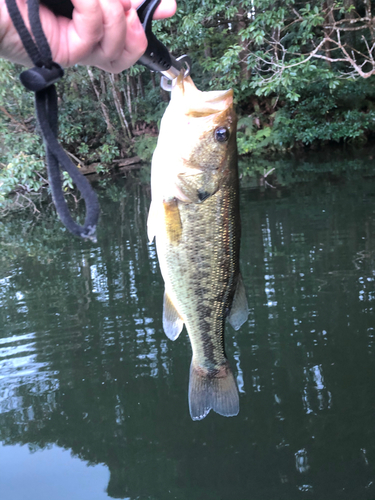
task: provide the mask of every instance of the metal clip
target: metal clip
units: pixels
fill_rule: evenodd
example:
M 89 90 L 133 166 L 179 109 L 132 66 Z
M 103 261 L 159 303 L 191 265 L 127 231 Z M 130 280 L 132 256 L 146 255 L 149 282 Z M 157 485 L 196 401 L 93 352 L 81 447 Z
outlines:
M 173 66 L 173 68 L 181 67 L 178 73 L 177 72 L 171 73 L 171 71 L 165 72 L 161 72 L 162 76 L 161 77 L 160 85 L 163 90 L 168 91 L 172 91 L 173 88 L 176 82 L 176 78 L 183 69 L 184 65 L 185 67 L 184 78 L 190 75 L 191 63 L 191 59 L 187 54 L 175 59 L 175 63 Z

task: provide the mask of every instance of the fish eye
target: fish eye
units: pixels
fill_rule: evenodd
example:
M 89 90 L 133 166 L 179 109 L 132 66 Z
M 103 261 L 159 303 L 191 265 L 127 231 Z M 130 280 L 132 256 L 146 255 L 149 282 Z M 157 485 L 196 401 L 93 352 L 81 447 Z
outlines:
M 228 141 L 230 133 L 227 127 L 220 127 L 215 130 L 215 138 L 218 142 L 223 143 Z

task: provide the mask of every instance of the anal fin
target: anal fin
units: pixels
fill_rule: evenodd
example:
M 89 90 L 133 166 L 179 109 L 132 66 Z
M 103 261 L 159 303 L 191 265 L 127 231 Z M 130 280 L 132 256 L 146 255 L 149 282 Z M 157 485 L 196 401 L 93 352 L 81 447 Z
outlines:
M 192 420 L 200 420 L 206 417 L 210 410 L 212 409 L 217 413 L 223 416 L 236 416 L 239 412 L 239 396 L 237 386 L 232 372 L 228 362 L 221 366 L 217 372 L 210 373 L 195 364 L 193 358 L 190 369 L 189 394 L 189 407 Z
M 248 304 L 245 290 L 241 274 L 239 274 L 238 279 L 237 285 L 233 300 L 232 306 L 228 317 L 228 321 L 235 330 L 238 330 L 247 319 L 248 317 Z
M 166 291 L 164 292 L 163 307 L 163 328 L 165 333 L 170 340 L 176 340 L 181 332 L 183 328 L 184 322 L 180 317 L 175 307 L 169 297 Z

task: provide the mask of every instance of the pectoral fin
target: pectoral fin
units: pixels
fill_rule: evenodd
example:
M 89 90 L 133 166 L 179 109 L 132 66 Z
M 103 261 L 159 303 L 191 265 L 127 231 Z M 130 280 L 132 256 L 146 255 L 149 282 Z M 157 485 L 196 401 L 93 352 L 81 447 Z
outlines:
M 170 340 L 176 340 L 181 332 L 184 324 L 171 300 L 170 299 L 166 291 L 164 292 L 163 311 L 163 328 L 165 333 Z
M 173 245 L 177 245 L 180 241 L 182 234 L 182 226 L 178 204 L 177 200 L 173 199 L 172 201 L 163 201 L 165 222 L 167 235 L 169 240 Z
M 152 242 L 156 233 L 156 224 L 157 220 L 155 210 L 156 212 L 155 202 L 151 202 L 147 222 L 147 232 L 149 241 Z
M 169 201 L 163 201 L 162 205 L 153 201 L 151 203 L 148 216 L 147 225 L 147 232 L 149 241 L 151 242 L 155 236 L 161 229 L 164 225 L 169 241 L 173 244 L 178 244 L 182 234 L 182 227 L 177 198 Z
M 248 304 L 245 290 L 241 274 L 239 274 L 237 285 L 231 309 L 228 317 L 228 321 L 235 330 L 238 330 L 247 319 L 248 317 Z

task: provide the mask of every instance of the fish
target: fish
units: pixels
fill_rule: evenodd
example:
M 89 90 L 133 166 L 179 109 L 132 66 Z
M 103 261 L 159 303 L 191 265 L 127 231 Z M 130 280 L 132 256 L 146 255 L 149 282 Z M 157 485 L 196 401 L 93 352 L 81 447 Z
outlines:
M 239 411 L 239 395 L 235 379 L 225 352 L 224 334 L 226 318 L 234 329 L 238 330 L 248 317 L 248 304 L 239 265 L 240 238 L 241 232 L 239 205 L 239 184 L 237 162 L 236 128 L 237 122 L 233 101 L 233 90 L 204 92 L 197 89 L 192 79 L 181 74 L 175 81 L 169 103 L 161 121 L 157 145 L 153 154 L 151 169 L 151 202 L 147 225 L 148 237 L 151 242 L 155 238 L 158 259 L 165 286 L 163 305 L 163 329 L 169 339 L 176 341 L 185 324 L 192 348 L 189 387 L 189 407 L 191 418 L 196 421 L 205 418 L 211 409 L 222 416 L 236 416 Z

